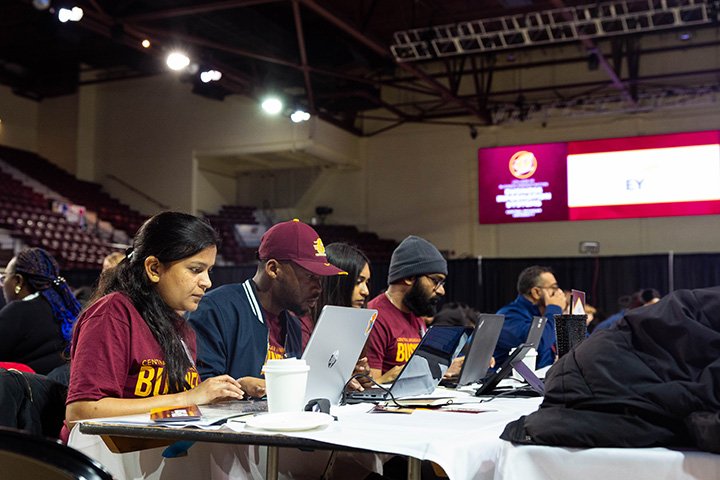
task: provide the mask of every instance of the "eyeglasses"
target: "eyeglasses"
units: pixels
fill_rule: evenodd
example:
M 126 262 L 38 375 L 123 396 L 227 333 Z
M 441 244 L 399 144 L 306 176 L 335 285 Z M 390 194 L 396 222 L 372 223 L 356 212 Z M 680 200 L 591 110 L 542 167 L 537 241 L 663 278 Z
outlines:
M 549 286 L 536 286 L 535 288 L 546 289 L 553 290 L 551 291 L 556 291 L 560 289 L 560 286 L 558 285 L 553 285 Z
M 433 282 L 434 286 L 433 290 L 434 292 L 443 287 L 446 282 L 446 278 L 437 278 L 432 276 L 426 275 L 422 275 L 425 277 L 429 279 Z
M 0 274 L 0 285 L 4 284 L 8 276 L 7 274 Z

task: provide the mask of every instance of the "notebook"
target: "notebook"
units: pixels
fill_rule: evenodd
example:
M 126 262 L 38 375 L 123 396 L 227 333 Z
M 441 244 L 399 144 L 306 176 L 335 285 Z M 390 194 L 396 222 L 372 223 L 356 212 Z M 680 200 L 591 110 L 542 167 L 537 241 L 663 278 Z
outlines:
M 328 305 L 323 308 L 304 351 L 302 357 L 310 367 L 307 383 L 305 401 L 320 398 L 327 398 L 332 405 L 338 405 L 344 386 L 351 377 L 358 359 L 377 316 L 377 310 L 335 306 Z
M 431 326 L 421 340 L 419 344 L 391 386 L 384 390 L 378 387 L 368 388 L 361 392 L 349 392 L 346 396 L 347 403 L 376 402 L 390 399 L 390 394 L 396 398 L 429 394 L 433 392 L 440 382 L 453 360 L 467 341 L 473 329 L 460 326 Z
M 480 314 L 478 320 L 477 324 L 470 340 L 470 345 L 464 360 L 462 368 L 458 377 L 456 380 L 443 380 L 440 385 L 453 388 L 479 382 L 487 376 L 488 371 L 493 353 L 503 326 L 504 319 L 504 315 L 490 314 Z

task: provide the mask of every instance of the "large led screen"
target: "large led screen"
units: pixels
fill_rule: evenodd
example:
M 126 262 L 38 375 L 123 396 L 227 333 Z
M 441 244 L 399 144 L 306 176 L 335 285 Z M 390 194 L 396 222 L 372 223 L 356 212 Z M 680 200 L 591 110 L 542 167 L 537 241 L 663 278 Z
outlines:
M 720 131 L 690 133 L 491 148 L 479 149 L 479 221 L 484 224 L 525 222 L 628 218 L 714 214 L 720 213 Z

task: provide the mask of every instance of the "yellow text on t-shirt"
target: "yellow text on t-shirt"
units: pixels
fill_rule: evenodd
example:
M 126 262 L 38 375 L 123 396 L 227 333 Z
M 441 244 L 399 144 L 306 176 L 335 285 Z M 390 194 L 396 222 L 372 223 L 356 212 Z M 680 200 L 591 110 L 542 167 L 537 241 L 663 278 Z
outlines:
M 167 394 L 169 389 L 167 380 L 164 375 L 164 364 L 159 366 L 159 362 L 143 362 L 138 375 L 134 392 L 135 396 L 140 397 L 146 397 Z M 194 367 L 185 374 L 185 380 L 191 389 L 199 385 L 199 375 L 196 369 Z
M 401 363 L 406 363 L 410 358 L 420 342 L 417 340 L 402 338 L 398 338 L 397 345 L 396 362 Z

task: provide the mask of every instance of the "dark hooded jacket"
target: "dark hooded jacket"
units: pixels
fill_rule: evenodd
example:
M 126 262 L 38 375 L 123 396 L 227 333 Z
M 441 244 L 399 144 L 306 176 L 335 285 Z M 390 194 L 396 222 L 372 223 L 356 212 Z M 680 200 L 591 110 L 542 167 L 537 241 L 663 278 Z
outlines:
M 508 424 L 500 438 L 518 443 L 575 447 L 651 447 L 655 446 L 692 447 L 720 453 L 720 286 L 706 289 L 675 291 L 656 304 L 632 310 L 612 328 L 594 334 L 560 360 L 547 372 L 545 398 L 538 411 Z

